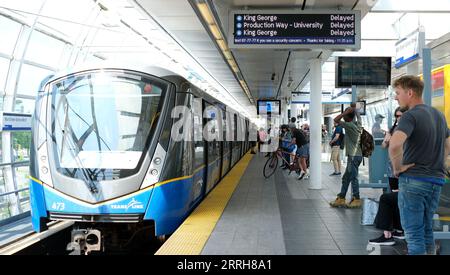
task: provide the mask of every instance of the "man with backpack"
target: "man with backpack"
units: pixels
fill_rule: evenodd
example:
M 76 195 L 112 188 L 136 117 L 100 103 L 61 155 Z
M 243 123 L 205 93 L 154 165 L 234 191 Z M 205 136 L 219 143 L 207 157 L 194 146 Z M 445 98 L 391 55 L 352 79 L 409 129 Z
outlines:
M 356 104 L 352 103 L 343 113 L 334 118 L 334 122 L 344 128 L 346 133 L 344 141 L 347 157 L 347 166 L 342 179 L 341 191 L 337 196 L 336 200 L 329 203 L 333 207 L 341 207 L 358 208 L 361 206 L 361 202 L 359 194 L 358 170 L 363 158 L 361 147 L 361 134 L 363 131 L 359 112 L 356 109 Z M 350 182 L 352 185 L 352 198 L 349 204 L 346 204 L 345 199 Z M 340 120 L 344 117 L 344 121 Z M 356 121 L 354 120 L 356 115 Z
M 331 153 L 331 159 L 333 163 L 334 168 L 334 172 L 329 176 L 341 175 L 340 151 L 341 150 L 341 145 L 343 150 L 344 142 L 344 135 L 342 127 L 337 123 L 335 122 L 334 124 L 335 128 L 332 137 L 332 139 L 329 144 L 332 148 Z

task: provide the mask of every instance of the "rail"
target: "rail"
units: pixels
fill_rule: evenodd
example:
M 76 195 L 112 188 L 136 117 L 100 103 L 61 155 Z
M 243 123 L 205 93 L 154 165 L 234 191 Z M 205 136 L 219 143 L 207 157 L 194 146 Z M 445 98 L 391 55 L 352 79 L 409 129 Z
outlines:
M 29 190 L 29 188 L 27 187 L 25 188 L 24 188 L 16 190 L 3 193 L 0 194 L 0 197 L 6 196 L 19 193 L 25 191 Z

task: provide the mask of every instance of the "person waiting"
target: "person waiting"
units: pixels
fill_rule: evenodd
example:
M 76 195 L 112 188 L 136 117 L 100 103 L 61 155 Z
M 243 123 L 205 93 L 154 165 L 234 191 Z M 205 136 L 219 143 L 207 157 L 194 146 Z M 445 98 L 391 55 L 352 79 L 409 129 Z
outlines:
M 341 175 L 341 171 L 340 154 L 341 146 L 343 142 L 343 128 L 336 122 L 334 122 L 335 126 L 334 133 L 333 131 L 332 139 L 329 144 L 332 148 L 331 153 L 331 159 L 333 163 L 334 168 L 334 172 L 329 176 Z
M 379 208 L 375 220 L 375 227 L 384 231 L 380 237 L 369 240 L 369 244 L 376 245 L 395 245 L 395 239 L 405 239 L 404 232 L 401 225 L 400 214 L 398 206 L 398 179 L 394 176 L 391 163 L 389 160 L 388 165 L 389 184 L 392 192 L 382 194 L 380 198 Z M 390 130 L 386 134 L 382 144 L 382 148 L 388 148 L 390 139 L 394 132 L 400 118 L 407 109 L 405 108 L 397 107 L 394 113 L 395 117 L 395 121 Z

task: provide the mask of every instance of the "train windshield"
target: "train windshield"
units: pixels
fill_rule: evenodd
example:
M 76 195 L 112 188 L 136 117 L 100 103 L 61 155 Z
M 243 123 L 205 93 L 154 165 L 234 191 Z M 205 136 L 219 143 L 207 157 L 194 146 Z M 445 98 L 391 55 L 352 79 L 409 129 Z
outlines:
M 125 177 L 136 173 L 141 165 L 156 127 L 168 85 L 160 80 L 134 72 L 114 71 L 96 71 L 77 75 L 72 75 L 57 82 L 51 87 L 52 95 L 52 118 L 53 150 L 58 171 L 68 176 L 76 178 L 87 174 L 91 180 L 111 180 Z

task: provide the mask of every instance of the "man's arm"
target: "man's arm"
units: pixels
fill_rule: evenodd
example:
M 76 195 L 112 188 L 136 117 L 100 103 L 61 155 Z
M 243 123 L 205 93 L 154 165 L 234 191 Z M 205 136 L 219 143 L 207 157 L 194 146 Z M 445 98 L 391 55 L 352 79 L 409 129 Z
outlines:
M 444 165 L 446 170 L 449 171 L 450 167 L 447 166 L 447 160 L 448 156 L 450 153 L 450 138 L 449 136 L 446 140 L 445 144 L 445 148 Z
M 339 139 L 340 135 L 339 133 L 336 133 L 335 137 L 331 140 L 329 144 L 331 145 L 337 141 Z
M 445 162 L 447 158 L 450 153 L 450 138 L 449 136 L 446 140 L 445 145 L 445 157 L 444 162 Z
M 394 171 L 394 175 L 398 178 L 399 174 L 405 171 L 416 164 L 412 163 L 414 164 L 402 164 L 403 156 L 403 145 L 407 139 L 407 135 L 403 132 L 400 130 L 396 130 L 398 131 L 395 131 L 391 138 L 389 142 L 389 155 L 392 165 Z
M 353 109 L 349 109 L 345 110 L 345 111 L 334 118 L 334 122 L 335 122 L 339 124 L 340 124 L 341 120 L 345 115 L 349 114 L 354 111 L 354 107 Z

